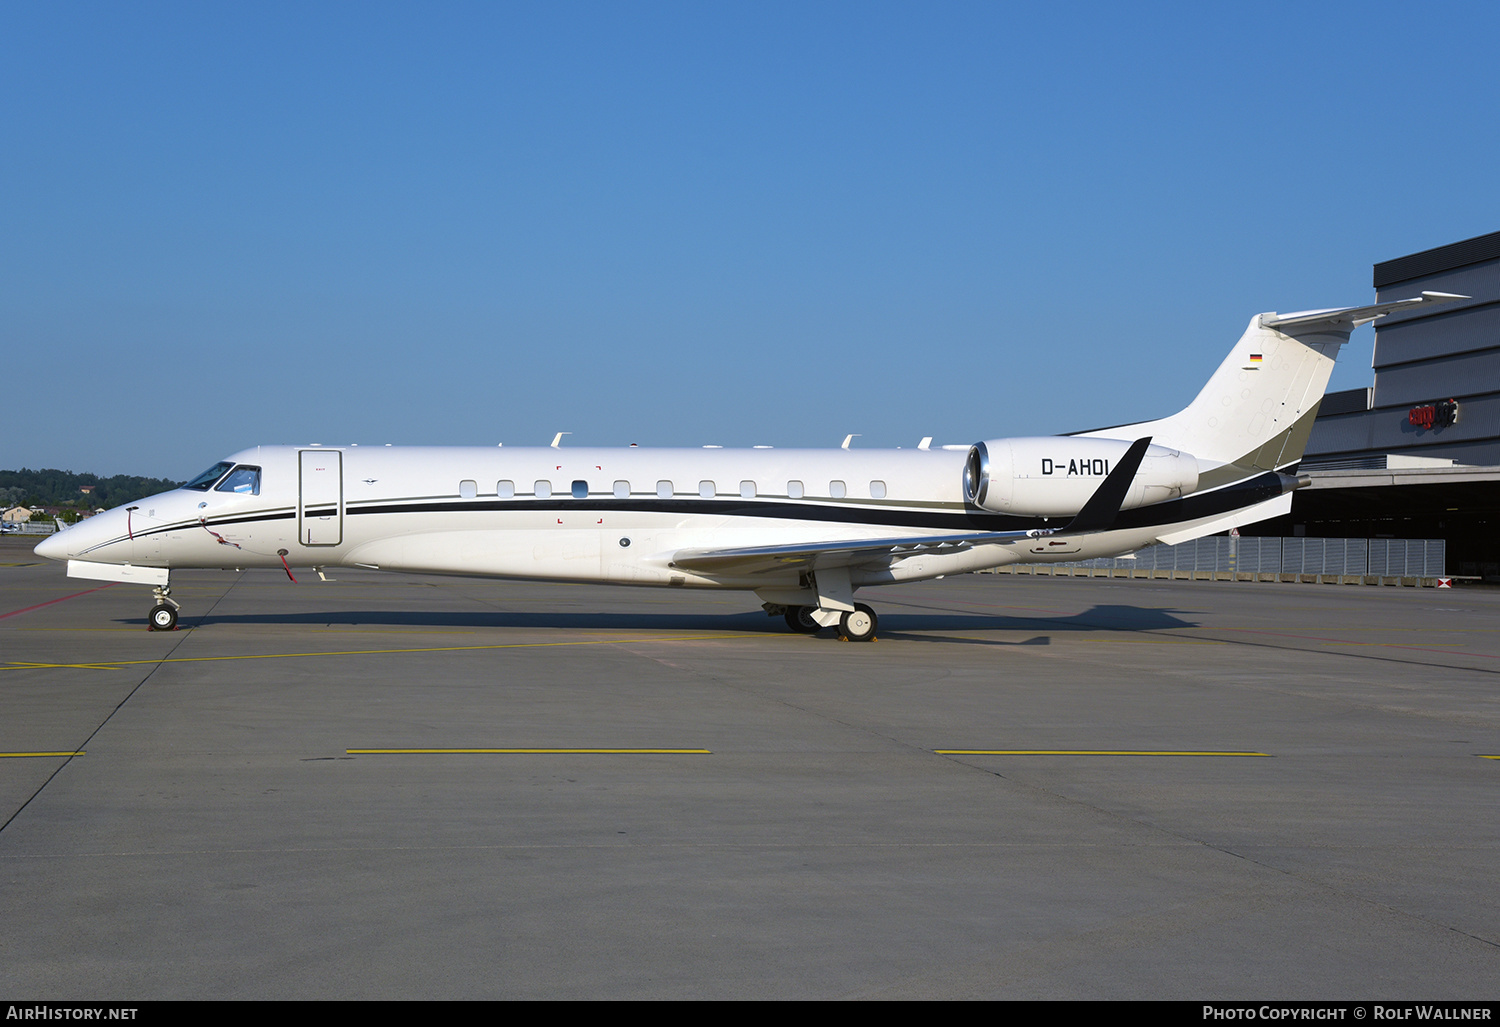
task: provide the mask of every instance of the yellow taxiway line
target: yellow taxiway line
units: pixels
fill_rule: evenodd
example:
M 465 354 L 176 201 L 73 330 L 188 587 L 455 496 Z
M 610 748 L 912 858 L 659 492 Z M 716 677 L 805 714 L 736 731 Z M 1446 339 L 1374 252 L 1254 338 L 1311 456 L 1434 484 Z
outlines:
M 699 635 L 550 642 L 529 642 L 462 646 L 264 654 L 256 654 L 123 660 L 105 660 L 88 663 L 30 663 L 16 661 L 0 666 L 0 670 L 63 669 L 117 669 L 134 665 L 172 664 L 247 660 L 406 654 L 495 650 L 548 647 L 616 645 L 638 643 L 681 642 L 757 637 L 794 638 L 789 635 L 762 636 L 735 634 L 720 635 Z
M 1148 756 L 1171 757 L 1270 757 L 1270 754 L 1251 751 L 1202 751 L 1180 750 L 1049 750 L 1034 749 L 990 750 L 967 749 L 932 750 L 938 755 L 961 755 L 972 756 L 979 755 L 1002 756 Z
M 0 758 L 21 758 L 44 757 L 71 757 L 84 755 L 85 751 L 48 751 L 26 752 L 0 752 Z
M 642 755 L 651 754 L 694 755 L 710 755 L 712 750 L 702 749 L 652 748 L 391 748 L 387 749 L 345 749 L 347 755 L 366 754 L 573 754 L 619 754 Z

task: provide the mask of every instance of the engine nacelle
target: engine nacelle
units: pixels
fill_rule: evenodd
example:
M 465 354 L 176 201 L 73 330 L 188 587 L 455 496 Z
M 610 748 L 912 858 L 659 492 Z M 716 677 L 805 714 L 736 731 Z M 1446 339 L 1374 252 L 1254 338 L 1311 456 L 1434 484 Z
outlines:
M 1077 514 L 1128 450 L 1130 441 L 1059 436 L 989 440 L 973 445 L 965 465 L 963 485 L 966 501 L 987 510 L 1010 514 L 1053 517 Z M 1196 490 L 1198 483 L 1198 463 L 1192 455 L 1152 444 L 1134 478 L 1121 508 L 1129 509 L 1176 498 Z

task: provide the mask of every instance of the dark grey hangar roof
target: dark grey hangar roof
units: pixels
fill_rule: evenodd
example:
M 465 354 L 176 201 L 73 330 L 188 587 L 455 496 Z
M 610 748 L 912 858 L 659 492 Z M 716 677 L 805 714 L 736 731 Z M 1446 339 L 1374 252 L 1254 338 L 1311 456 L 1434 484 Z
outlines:
M 1500 257 L 1500 231 L 1476 237 L 1378 263 L 1373 266 L 1373 286 L 1377 289 L 1408 280 Z

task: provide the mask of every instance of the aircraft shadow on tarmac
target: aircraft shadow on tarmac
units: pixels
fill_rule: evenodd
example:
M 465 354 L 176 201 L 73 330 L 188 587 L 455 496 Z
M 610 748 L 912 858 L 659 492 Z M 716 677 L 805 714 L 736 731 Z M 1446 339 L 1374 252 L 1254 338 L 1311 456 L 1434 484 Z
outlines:
M 992 645 L 1050 645 L 1050 636 L 1042 634 L 1021 641 L 949 636 L 940 632 L 1011 631 L 1061 632 L 1147 632 L 1197 627 L 1197 622 L 1182 619 L 1175 615 L 1186 611 L 1163 608 L 1100 604 L 1080 613 L 1066 616 L 1005 616 L 940 612 L 926 613 L 895 613 L 881 618 L 880 637 L 929 642 Z
M 452 611 L 332 610 L 328 611 L 231 615 L 215 614 L 182 618 L 181 627 L 220 625 L 308 625 L 345 627 L 470 628 L 549 628 L 575 630 L 708 631 L 719 633 L 783 631 L 779 618 L 769 618 L 759 611 L 722 614 L 497 610 L 493 611 Z M 881 613 L 879 637 L 916 641 L 982 644 L 1049 644 L 1045 636 L 1025 640 L 957 638 L 925 633 L 1017 631 L 1074 632 L 1104 631 L 1125 632 L 1157 631 L 1198 626 L 1173 614 L 1186 611 L 1123 605 L 1097 605 L 1077 614 L 1062 616 L 1015 616 L 940 610 L 910 612 L 897 608 Z M 145 624 L 141 618 L 119 620 L 123 624 Z

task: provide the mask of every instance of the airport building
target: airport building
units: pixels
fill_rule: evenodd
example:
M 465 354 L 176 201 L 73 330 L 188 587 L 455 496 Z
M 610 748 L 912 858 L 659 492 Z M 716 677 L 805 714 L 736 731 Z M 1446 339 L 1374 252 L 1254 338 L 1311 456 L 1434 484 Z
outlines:
M 1270 522 L 1254 533 L 1313 537 L 1446 538 L 1448 573 L 1500 581 L 1500 313 L 1500 232 L 1374 264 L 1376 302 L 1405 298 L 1427 291 L 1461 294 L 1472 298 L 1428 311 L 1389 315 L 1376 323 L 1373 386 L 1325 396 L 1300 467 L 1314 482 L 1296 493 L 1291 518 Z

